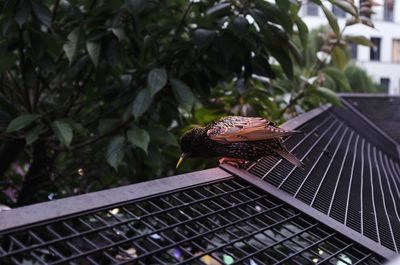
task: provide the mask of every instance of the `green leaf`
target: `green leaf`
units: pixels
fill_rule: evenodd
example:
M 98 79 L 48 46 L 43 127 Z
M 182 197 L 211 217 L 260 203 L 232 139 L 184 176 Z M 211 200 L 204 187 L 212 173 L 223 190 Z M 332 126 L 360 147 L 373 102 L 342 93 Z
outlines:
M 336 45 L 332 52 L 332 58 L 334 65 L 336 65 L 340 70 L 344 70 L 348 62 L 348 58 L 345 52 L 341 47 L 337 46 Z
M 166 68 L 155 68 L 150 71 L 147 78 L 147 85 L 150 90 L 150 92 L 151 96 L 153 96 L 165 86 L 167 82 L 167 73 L 165 69 Z
M 171 78 L 170 81 L 171 86 L 173 90 L 175 97 L 177 100 L 180 106 L 185 110 L 189 112 L 192 108 L 194 103 L 194 96 L 190 88 L 183 82 L 177 79 Z
M 133 103 L 132 110 L 132 114 L 135 118 L 136 119 L 143 115 L 148 109 L 150 107 L 152 100 L 152 98 L 148 89 L 142 89 L 138 94 L 135 99 Z
M 118 167 L 123 160 L 124 156 L 124 148 L 125 138 L 122 136 L 114 136 L 110 141 L 107 148 L 106 153 L 106 160 L 116 171 Z
M 71 127 L 67 122 L 60 120 L 55 120 L 51 125 L 53 131 L 60 142 L 64 145 L 68 147 L 69 147 L 73 137 L 73 131 Z
M 100 43 L 88 41 L 86 44 L 86 46 L 88 53 L 94 64 L 96 68 L 97 68 L 100 61 L 101 46 Z
M 338 24 L 337 19 L 333 13 L 327 8 L 323 5 L 321 5 L 321 9 L 322 8 L 325 15 L 328 20 L 329 24 L 334 32 L 335 32 L 338 37 L 340 34 L 340 29 Z
M 25 114 L 20 116 L 19 116 L 11 121 L 8 126 L 6 132 L 8 133 L 20 130 L 26 127 L 36 120 L 42 116 L 39 114 Z
M 138 147 L 147 153 L 148 145 L 150 141 L 150 137 L 149 133 L 145 130 L 144 129 L 134 128 L 136 129 L 129 130 L 127 133 L 127 140 L 133 145 Z
M 125 0 L 126 4 L 132 13 L 136 14 L 140 14 L 144 9 L 146 4 L 146 0 Z
M 35 142 L 39 137 L 40 133 L 43 128 L 43 126 L 41 125 L 37 125 L 28 131 L 25 136 L 26 144 L 29 145 Z
M 319 95 L 323 98 L 335 105 L 340 107 L 341 103 L 340 99 L 335 92 L 327 88 L 323 87 L 318 87 L 316 91 L 318 95 Z
M 38 20 L 44 25 L 49 28 L 51 25 L 51 21 L 52 15 L 48 8 L 41 2 L 43 1 L 31 1 L 33 9 L 33 13 Z
M 363 36 L 359 35 L 360 36 L 346 36 L 346 40 L 353 43 L 361 45 L 370 47 L 374 47 L 374 44 L 367 38 Z
M 328 67 L 324 69 L 323 72 L 328 75 L 338 84 L 339 90 L 340 91 L 352 92 L 348 81 L 346 77 L 343 72 L 342 72 L 336 68 L 332 67 Z
M 301 43 L 302 43 L 303 47 L 307 47 L 308 39 L 308 35 L 309 33 L 307 25 L 304 22 L 301 18 L 299 18 L 295 20 L 295 22 L 297 26 L 300 39 Z
M 9 69 L 13 66 L 15 65 L 17 58 L 14 53 L 0 53 L 0 73 Z
M 80 40 L 80 27 L 77 27 L 67 36 L 68 40 L 63 46 L 63 50 L 64 50 L 71 64 L 74 61 L 78 53 L 78 49 Z

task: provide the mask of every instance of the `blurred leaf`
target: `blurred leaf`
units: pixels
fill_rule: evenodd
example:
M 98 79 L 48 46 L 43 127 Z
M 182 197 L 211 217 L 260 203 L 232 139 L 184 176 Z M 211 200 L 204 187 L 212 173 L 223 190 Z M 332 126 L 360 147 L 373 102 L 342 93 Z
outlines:
M 15 54 L 11 53 L 0 53 L 0 73 L 5 71 L 9 69 L 13 66 L 15 65 L 17 58 Z
M 147 151 L 148 145 L 150 141 L 150 137 L 149 133 L 145 130 L 143 129 L 135 128 L 133 129 L 128 131 L 127 134 L 127 140 L 133 145 L 138 147 L 147 153 Z
M 21 27 L 26 23 L 26 22 L 29 18 L 30 12 L 30 6 L 28 2 L 26 1 L 19 1 L 19 3 L 17 7 L 15 15 L 15 19 L 20 28 Z
M 36 120 L 40 118 L 42 116 L 39 114 L 24 114 L 20 116 L 19 116 L 11 121 L 8 126 L 6 132 L 8 133 L 20 130 L 26 127 Z
M 202 29 L 196 29 L 194 32 L 194 41 L 197 46 L 202 47 L 206 46 L 211 43 L 215 36 L 216 36 L 216 32 L 214 30 Z
M 125 39 L 126 38 L 126 34 L 124 30 L 125 29 L 119 28 L 112 28 L 112 32 L 113 32 L 116 37 L 117 35 L 118 40 L 121 41 Z
M 150 93 L 152 97 L 166 85 L 168 76 L 166 71 L 165 68 L 155 68 L 150 71 L 147 77 L 147 85 L 150 90 Z
M 53 131 L 60 142 L 64 145 L 68 147 L 69 147 L 73 137 L 73 131 L 69 124 L 64 121 L 60 120 L 55 120 L 51 125 Z
M 231 9 L 231 3 L 227 2 L 221 2 L 223 3 L 218 3 L 214 6 L 210 8 L 206 11 L 206 15 L 211 19 L 213 19 L 221 17 L 229 14 Z
M 100 43 L 88 41 L 86 44 L 86 46 L 88 53 L 94 64 L 96 68 L 98 67 L 100 60 L 101 47 Z
M 181 81 L 177 79 L 171 78 L 170 80 L 171 86 L 174 92 L 175 97 L 177 100 L 180 106 L 185 110 L 189 112 L 192 108 L 194 103 L 194 96 L 191 90 L 186 84 Z
M 323 5 L 321 5 L 321 9 L 322 8 L 325 15 L 328 20 L 329 24 L 334 32 L 335 32 L 336 36 L 339 36 L 340 34 L 340 29 L 338 24 L 337 19 L 333 13 L 327 8 Z
M 340 71 L 336 68 L 332 67 L 328 67 L 324 69 L 323 68 L 323 72 L 328 75 L 338 83 L 339 87 L 339 91 L 342 91 L 351 92 L 351 89 L 347 79 L 343 72 Z
M 349 13 L 354 16 L 357 17 L 358 15 L 356 7 L 349 2 L 350 1 L 342 0 L 334 0 L 336 1 L 331 1 L 333 4 L 339 7 L 348 13 Z
M 335 46 L 332 52 L 332 58 L 334 65 L 336 65 L 340 70 L 344 70 L 348 62 L 348 58 L 345 52 L 341 47 L 337 46 Z
M 340 106 L 341 104 L 340 98 L 336 95 L 336 93 L 329 89 L 324 87 L 318 87 L 316 91 L 317 91 L 318 95 L 325 99 L 329 102 L 337 106 Z
M 80 40 L 80 27 L 76 27 L 67 37 L 68 41 L 63 45 L 63 49 L 65 52 L 71 64 L 74 61 L 77 55 L 78 51 L 78 47 Z
M 302 19 L 299 18 L 295 20 L 295 22 L 297 26 L 299 34 L 300 39 L 303 46 L 303 47 L 307 47 L 308 39 L 308 34 L 309 34 L 307 25 L 306 25 Z
M 110 141 L 107 148 L 106 153 L 106 160 L 116 171 L 120 164 L 123 160 L 124 156 L 124 150 L 125 138 L 121 136 L 114 136 Z
M 234 34 L 240 38 L 244 37 L 248 32 L 249 28 L 249 24 L 246 18 L 242 16 L 236 16 L 232 24 L 232 30 Z
M 357 36 L 346 36 L 346 40 L 353 43 L 361 45 L 370 47 L 374 47 L 374 44 L 367 38 L 363 36 L 359 35 Z
M 70 125 L 73 129 L 74 130 L 79 133 L 79 134 L 83 136 L 87 136 L 88 134 L 87 128 L 86 130 L 81 123 L 76 122 L 71 119 L 65 119 L 62 121 L 64 121 Z
M 150 92 L 148 89 L 142 89 L 138 94 L 135 99 L 133 103 L 132 112 L 132 114 L 135 118 L 136 119 L 143 115 L 148 109 L 150 107 L 152 100 Z
M 35 142 L 39 137 L 40 133 L 43 128 L 43 126 L 41 125 L 37 125 L 28 131 L 25 136 L 26 144 L 29 145 Z
M 132 13 L 136 14 L 140 14 L 143 10 L 144 9 L 146 4 L 146 0 L 126 0 L 126 3 L 129 8 L 130 9 Z
M 282 67 L 283 70 L 288 78 L 291 79 L 293 78 L 293 65 L 291 60 L 288 54 L 284 49 L 276 48 L 271 49 L 271 55 L 279 62 Z
M 51 18 L 52 16 L 48 8 L 44 5 L 43 1 L 38 1 L 33 0 L 29 1 L 31 2 L 33 9 L 33 13 L 38 20 L 44 25 L 49 28 L 51 25 Z

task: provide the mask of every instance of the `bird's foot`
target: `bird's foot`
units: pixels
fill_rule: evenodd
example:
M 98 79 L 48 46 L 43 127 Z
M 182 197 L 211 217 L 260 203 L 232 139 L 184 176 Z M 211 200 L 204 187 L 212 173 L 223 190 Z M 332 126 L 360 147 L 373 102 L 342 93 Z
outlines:
M 223 158 L 219 159 L 219 164 L 227 163 L 228 164 L 234 166 L 238 168 L 245 168 L 248 162 L 249 161 L 247 161 L 243 159 L 238 158 L 222 157 Z

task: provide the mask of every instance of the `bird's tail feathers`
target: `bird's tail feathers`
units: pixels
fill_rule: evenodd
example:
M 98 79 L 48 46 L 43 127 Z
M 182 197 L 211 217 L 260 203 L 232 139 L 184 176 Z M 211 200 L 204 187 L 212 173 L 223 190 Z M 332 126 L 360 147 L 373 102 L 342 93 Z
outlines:
M 291 163 L 295 166 L 300 168 L 304 168 L 304 163 L 302 162 L 294 155 L 285 150 L 275 150 L 275 152 L 285 159 Z

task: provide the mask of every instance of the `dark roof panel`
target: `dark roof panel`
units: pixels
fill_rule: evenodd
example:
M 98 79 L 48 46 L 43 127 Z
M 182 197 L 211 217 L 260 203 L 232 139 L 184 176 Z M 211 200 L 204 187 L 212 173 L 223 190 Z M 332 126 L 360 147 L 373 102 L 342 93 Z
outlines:
M 393 148 L 393 144 L 387 143 L 381 137 L 375 136 L 378 132 L 371 127 L 360 128 L 363 121 L 354 116 L 350 110 L 345 108 L 334 108 L 325 112 L 299 128 L 305 134 L 292 136 L 285 141 L 286 147 L 305 163 L 305 169 L 295 168 L 289 163 L 272 157 L 264 158 L 250 168 L 249 172 L 259 177 L 330 217 L 386 247 L 399 253 L 400 245 L 400 172 L 399 161 Z
M 368 118 L 400 144 L 400 96 L 391 96 L 387 95 L 375 96 L 370 94 L 364 95 L 353 95 L 344 95 L 343 98 L 349 102 Z

